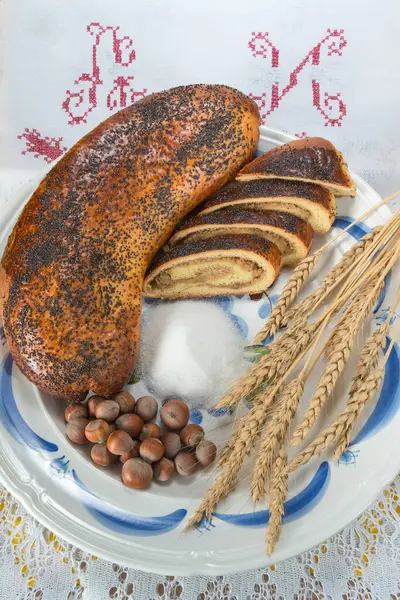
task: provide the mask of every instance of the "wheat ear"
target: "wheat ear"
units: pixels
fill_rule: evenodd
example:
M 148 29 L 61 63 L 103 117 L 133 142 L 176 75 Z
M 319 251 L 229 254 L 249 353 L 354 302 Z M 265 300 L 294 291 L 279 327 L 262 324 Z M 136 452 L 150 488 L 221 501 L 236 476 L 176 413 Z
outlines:
M 266 551 L 268 555 L 271 555 L 280 534 L 282 526 L 282 520 L 284 513 L 284 504 L 288 491 L 288 475 L 286 471 L 287 461 L 287 449 L 282 445 L 274 463 L 271 474 L 269 489 L 269 518 L 266 535 Z
M 300 291 L 311 274 L 317 263 L 320 257 L 320 252 L 316 252 L 313 256 L 307 257 L 299 263 L 286 283 L 282 292 L 276 304 L 272 310 L 265 325 L 260 331 L 255 338 L 255 343 L 260 343 L 269 335 L 274 336 L 279 329 L 285 314 L 297 297 Z
M 350 442 L 351 436 L 356 422 L 360 414 L 373 395 L 378 389 L 384 375 L 384 367 L 374 369 L 371 373 L 369 373 L 359 386 L 357 390 L 353 392 L 349 406 L 348 404 L 347 418 L 344 431 L 340 435 L 337 442 L 337 447 L 335 453 L 335 459 L 338 460 L 343 453 Z
M 359 386 L 357 391 L 349 401 L 347 405 L 330 426 L 325 429 L 300 453 L 292 460 L 288 467 L 288 472 L 292 472 L 301 466 L 307 464 L 311 458 L 321 455 L 324 450 L 330 445 L 336 442 L 346 431 L 351 423 L 354 424 L 361 411 L 372 396 L 375 390 L 379 387 L 383 374 L 383 369 L 374 369 Z
M 367 234 L 344 254 L 342 258 L 329 272 L 315 291 L 309 294 L 297 305 L 287 311 L 282 320 L 281 326 L 285 326 L 294 318 L 299 318 L 306 314 L 309 316 L 329 293 L 334 289 L 350 271 L 353 266 L 355 261 L 360 258 L 367 248 L 372 244 L 376 237 L 382 230 L 384 226 L 377 226 L 371 233 Z
M 372 283 L 368 283 L 356 294 L 357 305 L 359 309 L 356 314 L 352 313 L 352 319 L 348 324 L 348 328 L 342 331 L 342 337 L 337 339 L 329 354 L 329 361 L 324 370 L 322 375 L 319 380 L 317 388 L 311 400 L 308 408 L 299 425 L 295 431 L 290 441 L 291 446 L 296 445 L 304 439 L 320 414 L 323 405 L 330 396 L 348 360 L 359 328 L 369 309 L 371 301 L 376 295 L 378 290 L 383 283 L 379 280 L 377 284 L 373 281 Z M 329 339 L 327 344 L 331 343 Z M 348 310 L 350 311 L 352 304 Z
M 257 456 L 252 475 L 251 489 L 251 493 L 254 504 L 264 497 L 266 492 L 266 482 L 271 470 L 275 454 L 279 446 L 285 439 L 292 419 L 296 412 L 304 390 L 304 381 L 301 375 L 290 381 L 278 398 L 276 411 L 264 429 L 261 438 L 257 452 Z
M 269 392 L 269 396 L 265 399 L 264 403 L 253 408 L 242 420 L 242 427 L 237 429 L 234 443 L 231 447 L 231 451 L 228 458 L 225 463 L 221 472 L 217 477 L 214 484 L 208 491 L 202 502 L 189 521 L 185 529 L 189 529 L 201 520 L 204 515 L 209 520 L 218 502 L 226 496 L 235 484 L 240 470 L 246 455 L 250 453 L 256 439 L 264 426 L 267 415 L 267 408 L 273 400 L 278 390 L 275 388 Z
M 224 397 L 219 402 L 217 408 L 231 408 L 238 404 L 242 399 L 246 397 L 255 389 L 264 384 L 272 384 L 279 376 L 283 376 L 294 360 L 304 348 L 308 345 L 319 325 L 318 323 L 308 324 L 305 317 L 294 322 L 291 327 L 269 345 L 269 353 L 261 357 L 258 362 L 254 365 L 235 383 Z

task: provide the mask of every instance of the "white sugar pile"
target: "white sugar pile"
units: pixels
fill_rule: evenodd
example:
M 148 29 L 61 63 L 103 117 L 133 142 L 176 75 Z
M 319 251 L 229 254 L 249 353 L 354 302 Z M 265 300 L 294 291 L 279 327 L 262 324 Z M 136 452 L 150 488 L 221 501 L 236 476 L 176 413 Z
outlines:
M 245 341 L 241 338 L 229 317 L 214 303 L 203 301 L 181 301 L 158 306 L 148 311 L 144 320 L 139 361 L 139 371 L 149 388 L 162 397 L 180 397 L 193 406 L 213 407 L 221 396 L 246 367 L 244 356 Z

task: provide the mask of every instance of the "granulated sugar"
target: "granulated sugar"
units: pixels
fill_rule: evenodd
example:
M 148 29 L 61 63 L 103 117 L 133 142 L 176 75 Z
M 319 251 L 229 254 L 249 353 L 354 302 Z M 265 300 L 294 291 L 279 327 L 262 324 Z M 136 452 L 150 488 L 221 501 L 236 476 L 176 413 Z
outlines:
M 240 336 L 229 317 L 215 304 L 205 301 L 180 301 L 155 307 L 147 311 L 143 326 L 139 364 L 139 371 L 149 388 L 162 397 L 176 396 L 183 399 L 192 405 L 214 406 L 223 393 L 227 390 L 229 386 L 246 368 L 244 353 L 245 342 Z

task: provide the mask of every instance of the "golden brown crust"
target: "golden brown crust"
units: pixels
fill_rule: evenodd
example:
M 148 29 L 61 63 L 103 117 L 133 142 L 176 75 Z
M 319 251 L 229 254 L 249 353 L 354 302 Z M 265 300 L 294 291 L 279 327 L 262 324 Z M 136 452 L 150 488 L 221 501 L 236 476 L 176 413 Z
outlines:
M 256 177 L 273 178 L 279 178 L 317 183 L 326 187 L 338 196 L 348 195 L 355 196 L 355 185 L 352 180 L 343 156 L 331 142 L 322 138 L 314 137 L 294 141 L 272 149 L 255 159 L 241 170 L 236 178 L 245 180 Z
M 203 214 L 229 207 L 237 209 L 274 210 L 291 213 L 307 221 L 316 232 L 328 232 L 336 216 L 336 205 L 334 195 L 328 190 L 319 185 L 300 181 L 292 181 L 281 179 L 255 179 L 248 181 L 239 181 L 231 182 L 215 193 L 211 197 L 198 207 L 197 212 Z
M 250 159 L 256 147 L 259 134 L 259 115 L 255 104 L 241 93 L 225 86 L 198 85 L 178 88 L 149 96 L 111 117 L 82 139 L 55 165 L 28 202 L 10 237 L 2 262 L 7 281 L 3 311 L 6 336 L 15 361 L 26 376 L 42 389 L 55 396 L 71 400 L 82 399 L 90 389 L 106 397 L 120 389 L 128 379 L 136 361 L 140 330 L 142 283 L 146 269 L 154 253 L 166 241 L 177 222 L 207 196 L 226 182 Z
M 282 252 L 284 264 L 294 264 L 306 256 L 310 248 L 313 237 L 313 231 L 309 224 L 292 214 L 275 211 L 262 211 L 230 208 L 229 207 L 214 212 L 189 216 L 180 223 L 177 230 L 168 242 L 168 246 L 172 247 L 178 244 L 195 241 L 221 235 L 238 234 L 250 234 L 265 237 L 277 245 Z
M 206 241 L 200 241 L 176 246 L 167 252 L 163 249 L 158 252 L 151 265 L 146 276 L 144 286 L 144 293 L 147 297 L 163 299 L 190 298 L 206 297 L 229 294 L 234 295 L 246 293 L 258 293 L 263 291 L 272 284 L 279 273 L 282 265 L 282 255 L 276 245 L 252 235 L 236 235 L 233 240 L 232 237 L 219 236 Z M 218 263 L 223 257 L 234 262 L 247 262 L 254 265 L 256 269 L 264 270 L 263 276 L 259 276 L 258 281 L 241 282 L 236 275 L 233 279 L 233 286 L 226 286 L 222 289 L 218 289 L 218 281 L 213 272 L 213 267 L 218 269 Z M 186 279 L 180 291 L 175 290 L 172 285 L 165 283 L 158 284 L 158 280 L 176 268 L 196 261 L 203 266 L 207 277 L 200 286 L 197 277 Z

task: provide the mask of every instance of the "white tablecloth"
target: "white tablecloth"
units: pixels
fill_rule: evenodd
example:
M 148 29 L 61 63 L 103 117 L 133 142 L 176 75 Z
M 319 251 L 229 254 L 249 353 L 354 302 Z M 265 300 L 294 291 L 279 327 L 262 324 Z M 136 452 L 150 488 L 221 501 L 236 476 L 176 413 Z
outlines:
M 316 0 L 253 0 L 252 4 L 235 0 L 115 0 L 106 3 L 99 0 L 0 0 L 1 87 L 0 98 L 0 210 L 11 210 L 13 193 L 20 183 L 42 170 L 103 118 L 148 93 L 177 85 L 198 82 L 228 83 L 254 96 L 267 125 L 299 135 L 322 135 L 332 140 L 345 154 L 351 167 L 385 195 L 400 189 L 400 89 L 397 76 L 400 71 L 400 6 L 390 0 L 338 0 L 329 3 Z M 0 599 L 71 600 L 100 600 L 108 598 L 231 600 L 295 599 L 300 600 L 399 599 L 400 595 L 399 493 L 400 479 L 388 487 L 378 502 L 353 525 L 312 551 L 273 567 L 232 576 L 183 578 L 149 575 L 107 563 L 68 545 L 37 523 L 5 490 L 0 488 Z

